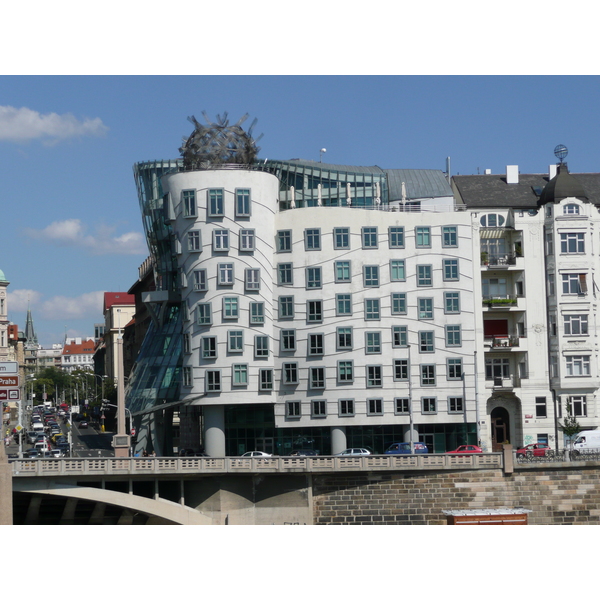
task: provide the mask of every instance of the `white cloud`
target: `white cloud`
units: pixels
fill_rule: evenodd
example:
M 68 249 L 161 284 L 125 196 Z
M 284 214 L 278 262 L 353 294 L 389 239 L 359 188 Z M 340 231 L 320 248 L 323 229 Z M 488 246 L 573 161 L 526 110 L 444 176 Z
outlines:
M 13 311 L 18 312 L 25 312 L 28 308 L 32 308 L 38 304 L 42 296 L 40 292 L 33 290 L 24 289 L 16 290 L 9 290 L 7 294 L 7 301 L 9 313 Z
M 55 296 L 47 300 L 43 301 L 38 309 L 39 313 L 42 318 L 52 320 L 65 319 L 98 318 L 102 315 L 104 296 L 104 291 L 97 291 L 83 294 L 77 297 L 72 298 L 64 296 Z
M 60 246 L 71 246 L 86 249 L 95 255 L 115 254 L 126 255 L 148 255 L 148 249 L 143 234 L 139 232 L 129 232 L 119 236 L 114 236 L 115 228 L 106 226 L 99 227 L 95 235 L 86 235 L 86 228 L 79 219 L 68 219 L 63 221 L 55 221 L 42 230 L 36 230 L 29 228 L 25 229 L 25 234 L 39 241 L 50 242 Z
M 35 139 L 42 139 L 47 143 L 55 143 L 65 139 L 84 136 L 104 136 L 108 130 L 100 118 L 78 120 L 74 115 L 68 113 L 61 115 L 54 113 L 43 114 L 25 107 L 17 108 L 10 106 L 0 106 L 0 140 L 19 142 L 23 142 Z

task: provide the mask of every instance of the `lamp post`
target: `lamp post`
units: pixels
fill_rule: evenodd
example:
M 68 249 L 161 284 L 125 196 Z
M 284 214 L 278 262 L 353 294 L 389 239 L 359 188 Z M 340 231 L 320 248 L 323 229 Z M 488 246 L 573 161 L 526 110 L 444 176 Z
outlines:
M 408 379 L 409 405 L 409 415 L 410 453 L 413 454 L 414 452 L 414 437 L 413 414 L 413 407 L 412 388 L 411 365 L 411 346 L 407 344 L 408 352 L 408 373 L 407 371 Z

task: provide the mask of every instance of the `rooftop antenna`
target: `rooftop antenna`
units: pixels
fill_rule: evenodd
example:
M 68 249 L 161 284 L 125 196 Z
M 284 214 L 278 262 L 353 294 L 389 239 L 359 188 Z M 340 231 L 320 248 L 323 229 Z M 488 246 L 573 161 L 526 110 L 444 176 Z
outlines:
M 327 152 L 325 148 L 321 148 L 320 151 L 320 158 L 319 162 L 322 162 L 322 154 Z

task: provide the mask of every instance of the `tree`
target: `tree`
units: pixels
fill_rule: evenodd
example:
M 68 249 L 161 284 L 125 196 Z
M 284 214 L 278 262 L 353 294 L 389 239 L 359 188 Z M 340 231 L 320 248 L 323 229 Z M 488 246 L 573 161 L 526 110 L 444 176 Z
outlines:
M 566 410 L 567 416 L 564 418 L 563 423 L 559 423 L 558 425 L 562 432 L 568 437 L 570 446 L 572 446 L 572 441 L 573 437 L 581 431 L 581 427 L 578 422 L 572 411 L 572 404 L 570 399 L 568 399 L 566 405 Z

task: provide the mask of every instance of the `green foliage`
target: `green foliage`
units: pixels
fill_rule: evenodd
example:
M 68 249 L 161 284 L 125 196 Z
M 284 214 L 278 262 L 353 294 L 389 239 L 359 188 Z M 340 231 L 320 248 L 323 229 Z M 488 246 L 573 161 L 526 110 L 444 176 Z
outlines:
M 559 423 L 558 425 L 561 430 L 567 437 L 572 438 L 576 435 L 581 431 L 581 427 L 577 421 L 576 417 L 572 413 L 572 408 L 571 401 L 567 401 L 566 410 L 567 416 L 564 418 L 563 423 Z

